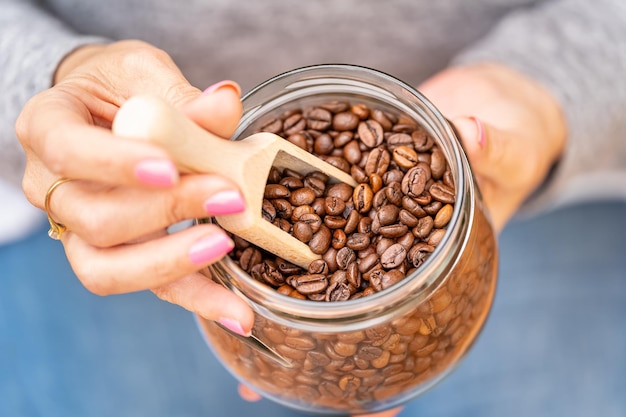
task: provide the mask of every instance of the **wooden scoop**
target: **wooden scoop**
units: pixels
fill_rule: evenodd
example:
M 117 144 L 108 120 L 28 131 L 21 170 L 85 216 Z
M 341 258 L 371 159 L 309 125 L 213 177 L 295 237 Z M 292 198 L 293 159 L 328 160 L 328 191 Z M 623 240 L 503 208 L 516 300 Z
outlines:
M 355 188 L 357 182 L 348 174 L 323 161 L 295 145 L 272 133 L 258 133 L 238 141 L 224 140 L 206 131 L 161 99 L 153 96 L 138 96 L 130 99 L 118 111 L 113 124 L 113 132 L 120 136 L 143 139 L 159 145 L 165 148 L 183 173 L 214 173 L 226 176 L 237 184 L 246 202 L 246 209 L 243 213 L 216 217 L 217 222 L 226 230 L 290 262 L 305 268 L 321 255 L 314 254 L 307 245 L 262 218 L 262 204 L 268 176 L 272 166 L 282 169 L 288 168 L 305 175 L 314 171 L 320 171 L 328 175 L 332 182 L 344 182 Z

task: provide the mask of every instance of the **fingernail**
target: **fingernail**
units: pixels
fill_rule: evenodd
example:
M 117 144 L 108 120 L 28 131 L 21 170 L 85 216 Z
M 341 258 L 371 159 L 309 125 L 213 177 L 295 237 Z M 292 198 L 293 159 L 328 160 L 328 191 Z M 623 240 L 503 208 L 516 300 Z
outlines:
M 238 213 L 242 212 L 244 209 L 244 201 L 242 196 L 238 190 L 228 190 L 226 191 L 222 191 L 215 194 L 209 198 L 204 202 L 204 208 L 206 212 L 212 215 L 224 215 Z
M 241 90 L 239 86 L 236 82 L 229 80 L 225 80 L 214 84 L 205 89 L 202 93 L 202 95 L 209 95 L 215 92 L 220 89 L 225 88 L 230 88 L 234 90 L 239 97 L 241 94 Z
M 215 233 L 199 240 L 193 244 L 189 251 L 189 257 L 192 263 L 197 265 L 206 264 L 219 259 L 231 251 L 234 247 L 234 242 L 224 233 Z
M 151 160 L 145 160 L 138 163 L 135 168 L 135 174 L 137 179 L 144 184 L 158 186 L 170 186 L 175 185 L 178 179 L 178 172 L 174 164 L 168 160 L 155 159 Z
M 231 331 L 242 336 L 246 337 L 250 336 L 251 332 L 244 332 L 244 331 L 240 323 L 234 319 L 228 318 L 223 317 L 218 320 L 218 324 L 219 323 L 226 328 Z
M 473 120 L 476 125 L 478 133 L 478 144 L 482 147 L 484 146 L 486 139 L 486 137 L 484 127 L 480 119 L 477 118 L 471 115 L 470 119 Z

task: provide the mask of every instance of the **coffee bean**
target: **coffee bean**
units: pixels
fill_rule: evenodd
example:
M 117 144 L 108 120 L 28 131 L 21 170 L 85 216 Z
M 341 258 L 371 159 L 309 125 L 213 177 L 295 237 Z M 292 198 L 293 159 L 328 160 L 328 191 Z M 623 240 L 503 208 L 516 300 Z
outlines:
M 296 289 L 299 293 L 307 295 L 308 294 L 316 294 L 325 291 L 328 286 L 328 280 L 325 274 L 307 274 L 305 275 L 300 275 L 292 276 L 290 280 L 289 279 L 289 284 Z
M 429 192 L 432 197 L 437 200 L 443 203 L 449 204 L 453 204 L 455 201 L 455 192 L 453 188 L 444 184 L 445 183 L 436 182 L 430 187 Z
M 332 114 L 327 110 L 320 107 L 316 107 L 306 114 L 306 120 L 308 128 L 310 129 L 322 131 L 330 127 L 332 122 Z
M 388 151 L 383 147 L 376 147 L 370 151 L 364 169 L 367 175 L 370 175 L 374 173 L 380 175 L 384 174 L 387 170 L 391 161 L 391 157 Z
M 283 185 L 277 184 L 269 184 L 265 186 L 264 194 L 264 198 L 269 199 L 282 198 L 286 198 L 290 196 L 290 192 L 288 188 Z
M 417 197 L 424 191 L 426 183 L 431 177 L 430 167 L 423 163 L 418 163 L 416 166 L 407 171 L 402 180 L 402 192 L 410 197 Z
M 345 111 L 336 114 L 333 118 L 333 129 L 339 131 L 343 131 L 354 130 L 358 125 L 360 121 L 359 117 L 355 114 L 349 111 Z
M 402 145 L 397 147 L 393 151 L 393 161 L 400 167 L 405 169 L 409 169 L 415 166 L 418 162 L 418 156 L 416 152 L 410 147 Z M 445 158 L 444 163 L 445 165 Z M 431 167 L 432 170 L 432 164 Z
M 453 207 L 451 204 L 447 204 L 441 208 L 437 213 L 434 219 L 433 224 L 435 228 L 441 229 L 447 225 L 451 218 L 453 213 Z
M 295 206 L 299 206 L 308 205 L 312 204 L 316 197 L 315 192 L 309 188 L 302 187 L 291 192 L 289 198 L 289 202 Z
M 390 151 L 394 152 L 396 148 L 401 147 L 407 147 L 413 150 L 413 139 L 409 134 L 405 133 L 395 133 L 390 135 L 386 142 L 387 142 L 387 146 Z
M 384 138 L 383 133 L 383 128 L 380 123 L 374 120 L 367 120 L 367 121 L 359 123 L 358 128 L 358 132 L 360 140 L 369 148 L 374 148 L 382 144 Z
M 307 243 L 311 240 L 313 236 L 313 232 L 311 227 L 309 224 L 299 221 L 293 225 L 293 236 L 297 239 L 305 243 Z
M 389 269 L 395 268 L 401 265 L 404 261 L 407 255 L 407 250 L 400 244 L 397 243 L 392 245 L 384 251 L 381 256 L 381 263 L 384 268 Z
M 367 184 L 360 184 L 353 190 L 353 200 L 355 205 L 355 209 L 360 213 L 364 213 L 369 211 L 372 207 L 373 193 L 371 187 Z

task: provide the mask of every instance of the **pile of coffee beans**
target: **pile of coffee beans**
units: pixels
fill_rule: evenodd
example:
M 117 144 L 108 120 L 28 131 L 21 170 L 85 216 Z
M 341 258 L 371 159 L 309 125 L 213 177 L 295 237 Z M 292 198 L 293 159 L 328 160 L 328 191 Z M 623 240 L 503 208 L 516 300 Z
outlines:
M 303 175 L 288 171 L 272 170 L 266 187 L 263 214 L 267 220 L 309 245 L 321 258 L 305 270 L 265 252 L 238 238 L 231 257 L 254 278 L 286 295 L 312 301 L 340 301 L 366 296 L 393 286 L 422 265 L 442 240 L 457 200 L 449 166 L 440 148 L 422 127 L 401 115 L 356 103 L 333 101 L 305 109 L 295 109 L 265 123 L 261 129 L 278 134 L 352 175 L 359 185 L 354 189 L 344 184 L 330 184 L 325 176 L 318 173 Z M 407 310 L 398 310 L 383 322 L 353 330 L 344 330 L 340 319 L 318 331 L 304 330 L 296 320 L 289 326 L 261 313 L 255 315 L 253 334 L 291 365 L 285 366 L 257 348 L 225 331 L 210 320 L 199 318 L 200 325 L 219 358 L 243 381 L 279 402 L 312 412 L 342 412 L 346 414 L 363 414 L 383 405 L 406 399 L 430 387 L 454 366 L 473 344 L 489 312 L 495 290 L 497 270 L 497 252 L 494 232 L 478 197 L 471 202 L 472 210 L 463 210 L 463 223 L 469 227 L 461 242 L 456 242 L 459 254 L 423 299 Z M 373 306 L 374 316 L 380 306 Z
M 325 174 L 315 172 L 305 175 L 289 170 L 271 169 L 265 191 L 262 211 L 264 218 L 308 245 L 313 252 L 322 256 L 305 270 L 237 238 L 233 258 L 253 277 L 287 295 L 315 301 L 344 301 L 381 291 L 400 281 L 423 263 L 441 241 L 454 210 L 455 189 L 450 169 L 442 151 L 425 129 L 414 121 L 390 112 L 347 101 L 331 101 L 311 108 L 291 110 L 265 123 L 260 130 L 275 133 L 351 175 L 359 183 L 355 189 L 345 183 L 331 184 Z

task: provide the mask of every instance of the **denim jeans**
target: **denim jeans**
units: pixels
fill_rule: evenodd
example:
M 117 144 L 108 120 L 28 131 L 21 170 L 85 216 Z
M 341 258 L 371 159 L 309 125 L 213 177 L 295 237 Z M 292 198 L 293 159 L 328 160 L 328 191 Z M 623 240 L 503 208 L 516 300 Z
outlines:
M 626 212 L 626 203 L 598 203 L 572 207 L 535 218 L 511 223 L 500 236 L 500 275 L 494 306 L 482 335 L 459 367 L 443 382 L 406 405 L 400 416 L 441 417 L 522 417 L 626 417 Z M 17 242 L 0 246 L 0 417 L 134 417 L 265 416 L 282 417 L 303 415 L 266 400 L 251 404 L 240 399 L 236 391 L 237 382 L 210 353 L 198 331 L 192 313 L 159 300 L 149 292 L 100 297 L 85 291 L 70 269 L 60 243 L 48 239 L 44 224 L 36 232 Z

